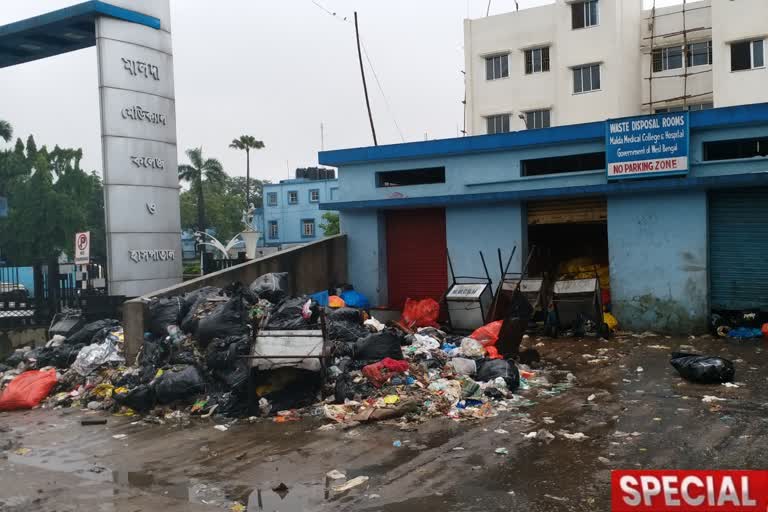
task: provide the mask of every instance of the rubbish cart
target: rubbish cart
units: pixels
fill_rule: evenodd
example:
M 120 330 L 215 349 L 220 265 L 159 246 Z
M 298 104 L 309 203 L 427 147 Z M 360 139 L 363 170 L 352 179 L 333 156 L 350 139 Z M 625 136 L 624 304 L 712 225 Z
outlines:
M 552 295 L 545 324 L 545 334 L 552 337 L 556 337 L 564 331 L 573 331 L 574 336 L 583 336 L 587 334 L 594 334 L 606 338 L 610 336 L 610 330 L 603 320 L 603 307 L 598 276 L 587 278 L 577 278 L 570 274 L 564 274 L 554 282 Z

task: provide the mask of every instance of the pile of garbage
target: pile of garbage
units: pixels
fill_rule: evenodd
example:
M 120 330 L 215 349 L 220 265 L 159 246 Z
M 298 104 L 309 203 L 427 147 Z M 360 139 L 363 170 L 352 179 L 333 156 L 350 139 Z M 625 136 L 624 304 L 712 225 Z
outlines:
M 522 388 L 551 386 L 544 372 L 502 357 L 496 347 L 502 322 L 491 323 L 468 336 L 450 334 L 438 328 L 439 305 L 433 300 L 409 301 L 401 320 L 384 325 L 369 314 L 367 298 L 350 288 L 335 296 L 330 292 L 298 297 L 288 297 L 288 274 L 278 273 L 264 275 L 246 287 L 238 282 L 226 288 L 207 287 L 176 297 L 154 299 L 148 303 L 149 320 L 143 346 L 135 361 L 124 361 L 122 326 L 114 319 L 90 323 L 66 336 L 56 336 L 43 347 L 18 349 L 0 367 L 0 411 L 37 407 L 70 407 L 106 411 L 120 415 L 143 414 L 152 417 L 186 416 L 269 417 L 279 423 L 311 415 L 330 419 L 327 429 L 339 424 L 387 420 L 422 421 L 434 416 L 447 416 L 456 420 L 493 417 L 502 411 L 532 403 L 515 392 Z M 287 364 L 273 369 L 254 369 L 251 358 L 256 333 L 306 331 L 318 328 L 326 333 L 327 352 L 316 369 Z

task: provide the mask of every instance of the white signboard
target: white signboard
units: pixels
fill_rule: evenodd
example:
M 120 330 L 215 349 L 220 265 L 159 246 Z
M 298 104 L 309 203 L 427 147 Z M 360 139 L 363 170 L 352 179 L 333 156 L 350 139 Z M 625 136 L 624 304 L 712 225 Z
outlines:
M 90 263 L 90 232 L 80 232 L 75 234 L 75 256 L 74 258 L 75 264 L 82 265 Z

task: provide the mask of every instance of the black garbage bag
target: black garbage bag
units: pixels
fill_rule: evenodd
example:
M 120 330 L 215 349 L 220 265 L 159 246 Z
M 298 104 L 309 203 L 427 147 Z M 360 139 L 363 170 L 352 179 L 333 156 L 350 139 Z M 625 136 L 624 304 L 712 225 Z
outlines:
M 205 391 L 205 386 L 203 378 L 197 367 L 191 365 L 185 367 L 179 371 L 172 370 L 164 372 L 155 382 L 154 387 L 158 402 L 162 404 L 168 404 L 180 400 L 185 400 Z
M 378 361 L 387 357 L 398 360 L 403 360 L 403 355 L 401 345 L 401 337 L 387 331 L 379 333 L 373 334 L 357 341 L 354 345 L 354 356 L 355 360 Z
M 358 339 L 366 337 L 370 333 L 367 328 L 362 325 L 363 320 L 361 310 L 350 308 L 340 308 L 336 309 L 328 309 L 326 318 L 327 320 L 328 336 L 330 340 L 351 343 L 355 343 Z
M 735 368 L 732 361 L 718 357 L 676 352 L 671 355 L 670 364 L 674 367 L 683 378 L 690 381 L 705 384 L 713 384 L 729 382 L 733 381 L 735 376 Z
M 60 369 L 69 368 L 75 360 L 81 350 L 85 345 L 81 344 L 75 345 L 70 345 L 65 344 L 54 347 L 42 348 L 37 357 L 37 368 L 52 366 Z
M 183 351 L 176 353 L 172 354 L 169 363 L 173 365 L 192 365 L 197 363 L 197 360 L 193 351 Z
M 319 312 L 319 307 L 313 302 L 311 318 L 305 320 L 302 314 L 303 308 L 309 299 L 306 297 L 298 297 L 286 299 L 276 306 L 270 315 L 267 327 L 268 329 L 287 330 L 295 330 L 310 329 L 315 326 Z
M 208 347 L 206 361 L 209 369 L 223 369 L 232 367 L 239 357 L 249 353 L 251 344 L 250 337 L 246 336 L 231 336 L 224 339 L 215 339 Z
M 149 384 L 154 378 L 157 372 L 157 368 L 150 363 L 146 363 L 140 367 L 139 376 L 139 380 L 141 384 Z
M 249 331 L 247 324 L 247 309 L 244 301 L 242 297 L 238 295 L 233 297 L 226 302 L 218 306 L 207 316 L 200 320 L 197 330 L 197 340 L 200 345 L 206 347 L 214 338 L 225 338 L 229 336 L 241 336 L 247 334 Z
M 338 377 L 335 386 L 335 394 L 334 392 L 335 403 L 339 404 L 344 403 L 345 399 L 353 400 L 358 395 L 363 398 L 373 395 L 376 390 L 376 388 L 372 386 L 368 380 L 364 380 L 358 383 L 354 383 L 352 377 L 346 373 Z
M 155 335 L 163 337 L 168 335 L 167 327 L 171 325 L 179 325 L 181 321 L 187 312 L 186 308 L 186 303 L 182 297 L 171 297 L 167 298 L 153 299 L 148 306 L 149 320 L 149 331 Z
M 4 364 L 0 363 L 0 373 L 3 373 L 12 369 L 13 368 Z
M 247 415 L 248 405 L 247 399 L 239 394 L 231 391 L 225 392 L 217 392 L 209 394 L 207 406 L 210 407 L 217 406 L 215 412 L 216 414 L 229 417 L 241 417 Z
M 341 322 L 358 325 L 362 325 L 363 321 L 362 310 L 348 307 L 343 307 L 334 309 L 330 308 L 326 309 L 326 317 L 329 322 Z
M 519 371 L 514 362 L 501 359 L 486 359 L 478 362 L 478 369 L 475 381 L 487 382 L 500 377 L 504 378 L 508 388 L 511 392 L 515 390 L 520 386 L 520 376 Z
M 141 377 L 141 373 L 123 373 L 114 383 L 114 388 L 124 387 L 130 389 L 138 387 L 143 383 Z M 145 382 L 149 382 L 150 378 Z
M 153 340 L 151 339 L 145 339 L 143 345 L 140 361 L 143 366 L 148 364 L 156 368 L 164 366 L 168 361 L 170 354 L 170 346 L 162 339 Z
M 195 334 L 197 331 L 200 319 L 206 315 L 206 312 L 212 309 L 222 302 L 216 303 L 210 303 L 209 299 L 220 296 L 222 292 L 221 288 L 213 287 L 205 287 L 189 293 L 185 296 L 185 301 L 188 306 L 186 314 L 181 321 L 180 327 L 184 333 Z
M 228 286 L 224 288 L 225 294 L 229 296 L 234 296 L 238 295 L 245 299 L 247 303 L 251 305 L 255 305 L 259 300 L 258 294 L 254 293 L 250 288 L 245 286 L 241 282 L 237 281 L 232 283 Z
M 93 322 L 87 324 L 81 329 L 67 339 L 65 343 L 71 345 L 79 345 L 77 344 L 87 345 L 92 343 L 95 336 L 103 330 L 107 330 L 119 326 L 119 320 L 106 319 Z M 96 340 L 99 342 L 104 341 L 103 340 Z
M 287 296 L 289 288 L 289 277 L 288 273 L 269 273 L 261 276 L 255 280 L 250 284 L 249 289 L 260 298 L 267 300 L 274 304 L 281 302 Z
M 242 360 L 238 360 L 228 368 L 218 369 L 213 371 L 214 377 L 228 390 L 239 391 L 243 391 L 247 386 L 250 369 L 250 367 L 246 361 Z
M 20 363 L 24 361 L 24 354 L 21 350 L 17 350 L 10 354 L 4 361 L 6 365 L 13 368 L 17 367 Z
M 156 392 L 154 388 L 148 385 L 139 385 L 139 386 L 131 390 L 127 393 L 118 393 L 113 395 L 114 399 L 119 404 L 130 408 L 140 412 L 146 412 L 153 408 L 157 402 Z

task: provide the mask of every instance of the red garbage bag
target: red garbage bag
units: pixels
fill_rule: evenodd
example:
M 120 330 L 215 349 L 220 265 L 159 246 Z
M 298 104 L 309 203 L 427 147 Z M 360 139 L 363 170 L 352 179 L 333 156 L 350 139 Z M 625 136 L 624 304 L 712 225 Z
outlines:
M 376 363 L 363 367 L 362 373 L 376 388 L 380 388 L 384 384 L 394 375 L 408 371 L 409 367 L 408 362 L 403 360 L 395 360 L 390 358 L 386 358 Z
M 499 353 L 497 348 L 492 345 L 490 345 L 486 347 L 486 357 L 489 359 L 503 359 L 503 356 Z
M 9 411 L 25 409 L 30 409 L 38 405 L 51 391 L 55 387 L 57 380 L 55 368 L 45 371 L 37 371 L 39 370 L 28 371 L 15 378 L 6 388 L 0 397 L 0 411 Z
M 498 340 L 500 330 L 504 320 L 499 320 L 485 325 L 475 330 L 469 337 L 478 341 L 486 347 L 495 345 Z
M 408 298 L 406 301 L 402 316 L 402 321 L 408 328 L 429 327 L 439 328 L 437 321 L 439 316 L 440 306 L 438 302 L 431 298 L 420 300 L 415 300 Z
M 767 338 L 768 338 L 768 323 L 764 323 L 762 326 L 761 331 L 764 337 Z

